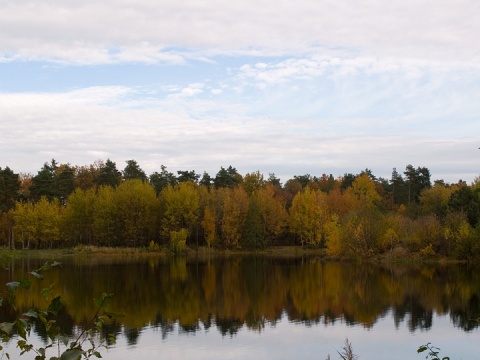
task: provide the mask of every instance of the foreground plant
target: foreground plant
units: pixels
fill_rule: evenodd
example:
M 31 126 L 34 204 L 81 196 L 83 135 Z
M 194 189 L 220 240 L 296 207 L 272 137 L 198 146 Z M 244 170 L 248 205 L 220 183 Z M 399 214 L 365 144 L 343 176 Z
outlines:
M 430 342 L 424 345 L 423 345 L 418 348 L 417 353 L 421 353 L 427 351 L 428 351 L 426 358 L 425 356 L 426 359 L 435 360 L 450 360 L 450 357 L 446 356 L 441 358 L 439 354 L 440 348 L 433 346 Z
M 341 352 L 337 351 L 337 352 L 342 360 L 357 360 L 358 358 L 358 356 L 353 353 L 353 349 L 352 345 L 346 337 L 343 349 L 343 352 Z M 331 360 L 330 355 L 327 355 L 327 356 L 326 360 Z
M 95 342 L 95 334 L 101 332 L 104 324 L 110 321 L 116 314 L 107 311 L 107 302 L 114 295 L 103 293 L 100 298 L 94 299 L 97 310 L 84 330 L 72 341 L 60 331 L 60 327 L 56 319 L 63 306 L 61 296 L 54 297 L 46 310 L 31 309 L 20 315 L 18 319 L 12 322 L 0 322 L 0 334 L 3 344 L 16 338 L 16 344 L 20 351 L 20 355 L 31 352 L 35 353 L 35 360 L 47 360 L 47 350 L 56 348 L 57 356 L 51 356 L 49 360 L 71 360 L 88 359 L 92 357 L 102 358 L 99 348 L 106 348 L 105 339 Z M 4 305 L 4 301 L 15 309 L 15 297 L 18 289 L 29 289 L 32 283 L 28 278 L 23 280 L 6 283 L 7 297 L 0 297 L 0 306 Z M 50 341 L 45 347 L 35 347 L 29 340 L 33 326 L 40 323 L 43 327 Z M 58 261 L 48 261 L 38 269 L 29 273 L 38 280 L 43 280 L 42 272 L 61 265 Z M 41 291 L 42 296 L 48 300 L 52 293 L 53 285 Z M 10 360 L 10 353 L 3 352 L 0 359 L 4 357 Z M 108 341 L 113 344 L 115 340 L 113 335 L 108 335 Z M 0 344 L 0 352 L 5 350 Z

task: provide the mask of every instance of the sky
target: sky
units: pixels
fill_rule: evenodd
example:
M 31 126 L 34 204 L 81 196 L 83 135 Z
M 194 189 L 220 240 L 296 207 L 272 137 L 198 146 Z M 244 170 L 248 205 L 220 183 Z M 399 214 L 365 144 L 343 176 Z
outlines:
M 456 182 L 460 179 L 470 182 L 480 174 L 480 3 L 476 0 L 231 0 L 95 0 L 0 0 L 0 167 L 8 166 L 16 172 L 35 173 L 53 158 L 60 163 L 87 165 L 99 160 L 112 159 L 120 170 L 133 158 L 148 175 L 165 165 L 169 171 L 188 170 L 215 175 L 221 167 L 233 166 L 242 174 L 258 170 L 266 176 L 273 172 L 284 181 L 296 175 L 311 175 L 357 173 L 368 167 L 377 176 L 390 178 L 394 166 L 401 174 L 408 164 L 428 168 L 434 179 Z

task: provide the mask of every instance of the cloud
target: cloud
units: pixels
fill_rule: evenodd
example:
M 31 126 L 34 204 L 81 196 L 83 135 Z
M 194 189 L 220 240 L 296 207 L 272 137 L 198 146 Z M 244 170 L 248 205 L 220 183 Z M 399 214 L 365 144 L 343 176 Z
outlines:
M 101 1 L 86 0 L 79 3 L 60 0 L 38 2 L 10 2 L 4 5 L 0 14 L 0 58 L 7 59 L 42 60 L 82 64 L 97 64 L 117 62 L 180 63 L 189 58 L 208 58 L 216 54 L 262 56 L 321 53 L 328 52 L 330 56 L 340 52 L 350 57 L 365 56 L 426 59 L 440 61 L 478 62 L 480 58 L 480 26 L 476 14 L 480 13 L 480 4 L 474 0 L 438 0 L 434 5 L 424 0 L 359 1 L 339 0 L 334 2 L 325 0 L 312 2 L 308 0 L 279 3 L 273 0 L 249 0 L 235 3 L 216 0 L 200 3 L 193 0 L 152 2 L 147 0 Z
M 119 168 L 123 168 L 126 160 L 134 158 L 148 174 L 159 170 L 162 163 L 172 171 L 193 169 L 200 173 L 206 171 L 214 176 L 221 166 L 233 165 L 242 173 L 258 170 L 266 174 L 273 171 L 285 181 L 295 175 L 307 173 L 318 175 L 331 173 L 335 176 L 348 172 L 356 173 L 367 167 L 379 176 L 389 177 L 392 168 L 402 169 L 409 163 L 415 166 L 426 166 L 431 169 L 433 178 L 442 178 L 453 183 L 460 178 L 471 180 L 478 174 L 478 140 L 467 136 L 442 136 L 435 132 L 413 135 L 355 134 L 354 119 L 329 124 L 329 120 L 313 121 L 284 121 L 270 117 L 248 115 L 248 108 L 189 97 L 165 98 L 154 101 L 148 99 L 144 101 L 140 90 L 120 87 L 97 87 L 73 90 L 61 93 L 0 94 L 2 117 L 0 124 L 0 142 L 3 161 L 14 159 L 13 163 L 3 163 L 18 172 L 37 172 L 44 162 L 54 158 L 58 161 L 81 165 L 92 163 L 99 158 L 115 160 Z M 190 89 L 202 88 L 202 84 L 191 84 Z M 356 124 L 363 127 L 366 122 Z

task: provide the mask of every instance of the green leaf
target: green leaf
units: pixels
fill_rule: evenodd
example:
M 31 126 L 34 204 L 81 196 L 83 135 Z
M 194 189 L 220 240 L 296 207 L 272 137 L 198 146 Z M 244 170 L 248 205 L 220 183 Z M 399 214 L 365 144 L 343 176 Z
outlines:
M 16 289 L 20 286 L 20 282 L 14 281 L 16 282 L 10 282 L 6 283 L 6 285 L 8 289 L 12 294 L 13 291 L 14 293 Z
M 62 265 L 63 264 L 57 261 L 52 261 L 51 265 L 49 266 L 54 267 L 58 267 Z
M 31 281 L 27 279 L 24 279 L 20 281 L 20 286 L 25 289 L 29 289 L 31 285 Z
M 67 346 L 69 341 L 69 337 L 65 335 L 59 334 L 61 335 L 58 335 L 57 339 L 65 346 Z
M 32 271 L 30 274 L 34 276 L 38 279 L 43 280 L 44 277 L 42 277 L 44 276 L 35 271 Z
M 423 345 L 424 346 L 420 346 L 417 351 L 417 353 L 420 353 L 425 351 L 426 349 L 427 351 L 427 346 Z
M 83 354 L 83 351 L 77 348 L 73 348 L 75 349 L 68 349 L 64 352 L 61 355 L 61 360 L 78 360 L 80 359 L 82 354 Z
M 35 310 L 31 309 L 29 310 L 25 313 L 23 315 L 27 317 L 29 317 L 38 318 L 38 314 Z
M 26 340 L 27 326 L 25 322 L 20 319 L 15 322 L 15 327 L 17 331 L 19 336 L 25 340 Z
M 1 323 L 0 324 L 0 331 L 1 331 L 8 335 L 11 334 L 14 325 L 13 323 L 3 322 Z
M 41 291 L 41 294 L 44 299 L 48 300 L 48 299 L 50 296 L 52 292 L 52 286 L 51 286 L 47 288 L 43 288 Z
M 50 340 L 54 341 L 56 339 L 60 332 L 60 328 L 57 326 L 50 326 L 47 332 L 48 337 L 49 335 Z
M 101 354 L 97 351 L 94 351 L 93 354 L 94 355 L 98 358 L 102 358 Z
M 57 314 L 62 307 L 61 298 L 61 296 L 58 296 L 51 300 L 49 307 L 48 308 L 48 312 L 50 312 L 55 315 Z

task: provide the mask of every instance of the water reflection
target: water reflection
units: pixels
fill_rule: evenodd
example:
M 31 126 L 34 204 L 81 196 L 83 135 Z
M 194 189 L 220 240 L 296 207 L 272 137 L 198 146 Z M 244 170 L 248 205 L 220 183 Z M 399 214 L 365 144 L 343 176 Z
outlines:
M 71 335 L 86 326 L 95 310 L 92 299 L 103 292 L 114 293 L 111 308 L 124 313 L 123 317 L 107 327 L 105 333 L 123 333 L 129 345 L 135 345 L 143 329 L 156 328 L 164 340 L 178 326 L 182 332 L 193 333 L 215 329 L 223 336 L 234 336 L 242 327 L 260 333 L 285 318 L 292 322 L 306 325 L 343 323 L 370 328 L 386 314 L 393 317 L 396 328 L 405 322 L 410 332 L 432 328 L 434 314 L 449 315 L 454 326 L 469 332 L 480 324 L 473 320 L 480 317 L 480 274 L 471 267 L 460 265 L 389 265 L 326 263 L 313 259 L 277 259 L 266 257 L 240 257 L 204 260 L 190 260 L 180 257 L 169 260 L 153 258 L 125 262 L 118 259 L 76 258 L 62 260 L 64 268 L 47 272 L 43 281 L 33 282 L 32 290 L 17 294 L 17 305 L 22 311 L 32 307 L 46 307 L 47 303 L 39 293 L 42 288 L 54 284 L 55 292 L 64 296 L 66 306 L 60 315 L 64 333 Z M 17 279 L 36 268 L 40 264 L 32 260 L 19 260 L 7 271 L 2 272 L 1 283 Z M 17 315 L 8 307 L 0 307 L 0 321 L 12 320 Z M 46 340 L 46 336 L 38 326 L 37 333 Z

